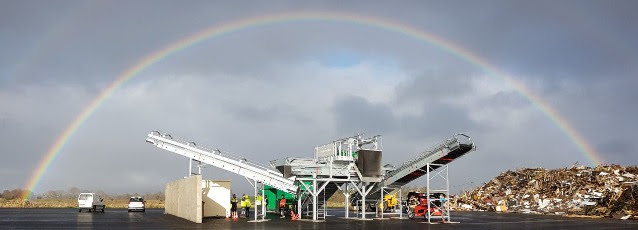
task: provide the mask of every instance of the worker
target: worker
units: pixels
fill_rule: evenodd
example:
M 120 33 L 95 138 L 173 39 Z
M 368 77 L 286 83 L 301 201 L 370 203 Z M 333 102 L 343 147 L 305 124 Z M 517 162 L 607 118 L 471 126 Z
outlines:
M 231 200 L 231 218 L 235 219 L 236 218 L 238 217 L 237 212 L 237 199 L 236 194 L 233 194 Z
M 246 219 L 247 218 L 249 218 L 249 214 L 251 203 L 250 199 L 248 195 L 244 194 L 242 198 L 243 200 L 244 210 Z
M 447 199 L 445 195 L 446 194 L 440 194 L 439 198 L 441 203 L 440 209 L 438 210 L 442 212 L 442 210 L 441 209 L 445 210 L 449 210 L 449 207 L 447 203 Z M 442 222 L 445 223 L 445 218 L 442 218 Z M 443 215 L 442 213 L 440 214 Z
M 285 218 L 285 214 L 286 200 L 283 194 L 281 197 L 281 199 L 279 203 L 279 209 L 281 216 L 280 218 Z
M 261 206 L 262 204 L 262 197 L 261 195 L 257 195 L 256 199 L 255 197 L 255 203 L 257 209 L 257 206 Z

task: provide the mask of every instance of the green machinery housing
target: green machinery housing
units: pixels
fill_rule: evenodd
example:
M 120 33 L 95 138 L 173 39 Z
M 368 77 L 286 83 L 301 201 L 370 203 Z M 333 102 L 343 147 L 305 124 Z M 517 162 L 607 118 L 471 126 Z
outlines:
M 293 207 L 297 205 L 297 199 L 296 195 L 283 191 L 267 185 L 264 185 L 264 193 L 266 197 L 267 207 L 267 211 L 278 211 L 278 205 L 281 198 L 283 195 L 286 199 L 286 203 L 288 207 Z M 309 180 L 305 182 L 309 189 L 312 189 L 312 184 Z M 302 191 L 305 190 L 302 185 L 300 188 Z

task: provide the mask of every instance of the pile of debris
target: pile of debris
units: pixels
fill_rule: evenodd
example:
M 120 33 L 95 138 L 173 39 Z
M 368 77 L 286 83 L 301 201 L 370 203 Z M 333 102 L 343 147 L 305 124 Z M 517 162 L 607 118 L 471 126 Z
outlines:
M 487 211 L 533 213 L 547 214 L 610 217 L 623 219 L 638 218 L 638 166 L 624 167 L 617 165 L 599 166 L 594 168 L 583 166 L 550 170 L 539 168 L 527 168 L 514 171 L 507 171 L 480 187 L 456 197 L 455 206 L 459 209 L 482 210 Z

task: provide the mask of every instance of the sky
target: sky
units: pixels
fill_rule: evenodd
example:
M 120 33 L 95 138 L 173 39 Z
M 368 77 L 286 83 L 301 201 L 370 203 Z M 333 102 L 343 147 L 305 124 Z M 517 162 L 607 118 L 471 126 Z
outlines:
M 591 162 L 568 136 L 537 107 L 493 71 L 474 64 L 441 47 L 396 32 L 349 22 L 314 20 L 276 23 L 245 29 L 210 39 L 172 54 L 144 70 L 116 90 L 74 133 L 43 175 L 34 193 L 73 187 L 117 193 L 139 193 L 163 191 L 165 183 L 188 175 L 188 158 L 149 145 L 143 140 L 150 131 L 157 130 L 207 146 L 212 146 L 262 163 L 286 157 L 312 157 L 314 147 L 352 134 L 383 135 L 383 162 L 397 165 L 456 133 L 469 134 L 478 148 L 449 165 L 452 191 L 469 190 L 508 170 L 526 167 L 562 168 L 576 164 L 591 166 Z M 388 20 L 411 27 L 453 43 L 511 75 L 559 113 L 593 147 L 605 164 L 638 165 L 638 145 L 635 141 L 638 89 L 638 30 L 637 1 L 401 1 L 397 2 L 287 1 L 28 1 L 0 1 L 0 190 L 24 187 L 49 149 L 84 108 L 119 76 L 147 55 L 207 28 L 252 17 L 295 12 L 337 12 Z M 204 168 L 204 179 L 232 180 L 233 193 L 252 192 L 245 179 L 217 168 Z M 418 179 L 409 186 L 424 186 L 425 179 Z

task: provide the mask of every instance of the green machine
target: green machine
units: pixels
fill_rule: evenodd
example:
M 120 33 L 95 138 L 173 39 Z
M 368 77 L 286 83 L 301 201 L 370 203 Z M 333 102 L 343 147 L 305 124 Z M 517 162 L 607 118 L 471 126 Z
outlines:
M 286 199 L 287 206 L 288 205 L 296 205 L 297 203 L 296 196 L 293 194 L 288 193 L 277 189 L 267 185 L 264 185 L 264 191 L 267 201 L 267 211 L 278 211 L 278 207 L 279 201 L 283 195 Z
M 278 211 L 278 205 L 281 198 L 283 195 L 286 199 L 286 203 L 288 207 L 297 205 L 297 199 L 296 195 L 283 191 L 267 185 L 264 185 L 264 193 L 266 197 L 267 201 L 267 211 Z M 304 183 L 309 187 L 307 188 L 312 189 L 312 184 L 308 181 Z M 299 189 L 305 190 L 302 185 Z

